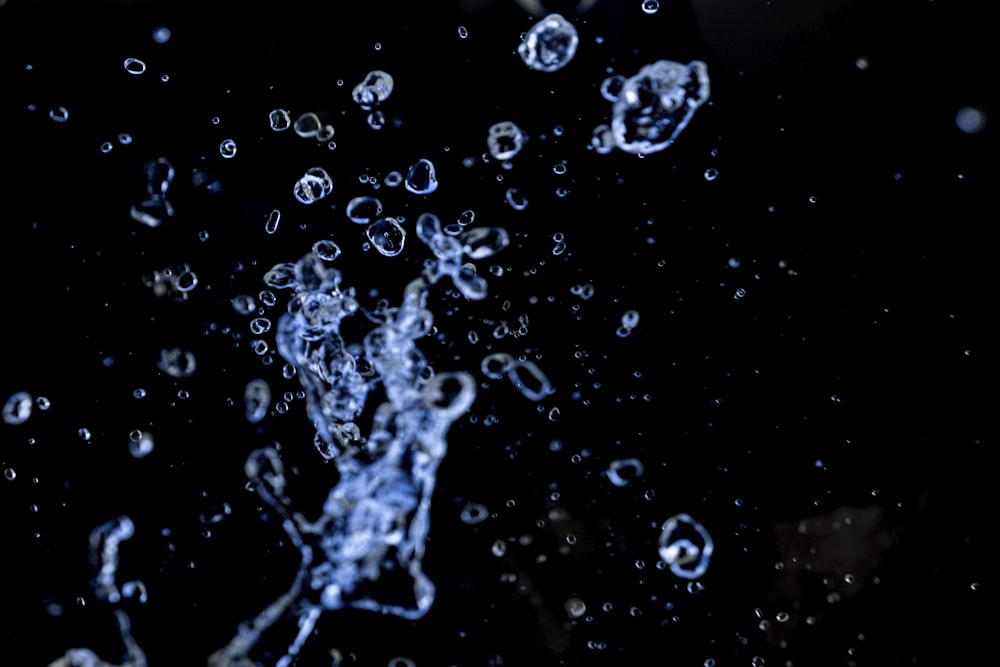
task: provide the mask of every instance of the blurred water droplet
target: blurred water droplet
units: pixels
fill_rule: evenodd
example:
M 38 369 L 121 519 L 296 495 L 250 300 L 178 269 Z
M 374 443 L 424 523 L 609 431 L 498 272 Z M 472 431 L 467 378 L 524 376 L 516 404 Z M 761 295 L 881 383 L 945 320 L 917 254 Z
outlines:
M 168 42 L 171 37 L 171 33 L 170 29 L 164 26 L 158 26 L 153 30 L 152 37 L 156 43 L 161 44 Z
M 28 392 L 20 391 L 12 395 L 5 404 L 2 410 L 2 420 L 8 424 L 15 425 L 23 423 L 30 417 L 33 406 L 32 396 Z

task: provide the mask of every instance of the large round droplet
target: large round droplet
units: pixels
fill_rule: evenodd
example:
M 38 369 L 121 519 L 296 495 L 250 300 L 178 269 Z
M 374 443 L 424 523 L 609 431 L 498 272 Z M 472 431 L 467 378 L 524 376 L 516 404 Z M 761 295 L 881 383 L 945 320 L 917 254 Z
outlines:
M 562 68 L 571 61 L 575 54 L 579 40 L 575 27 L 559 14 L 554 13 L 541 20 L 531 28 L 518 48 L 518 52 L 525 64 L 532 69 L 544 72 L 552 72 Z

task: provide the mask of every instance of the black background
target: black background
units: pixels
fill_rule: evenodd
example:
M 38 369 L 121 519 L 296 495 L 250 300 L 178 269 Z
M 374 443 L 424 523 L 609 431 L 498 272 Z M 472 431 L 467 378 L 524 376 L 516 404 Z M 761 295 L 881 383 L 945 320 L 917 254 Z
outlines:
M 243 464 L 252 449 L 280 442 L 293 500 L 318 509 L 334 473 L 316 454 L 303 400 L 254 426 L 244 420 L 241 394 L 247 381 L 263 376 L 277 394 L 299 388 L 250 349 L 249 320 L 230 307 L 233 296 L 258 293 L 272 264 L 299 259 L 319 238 L 333 238 L 344 251 L 337 264 L 368 307 L 380 296 L 393 301 L 429 254 L 412 233 L 401 256 L 387 259 L 362 249 L 364 231 L 342 215 L 349 198 L 370 193 L 410 223 L 427 210 L 449 223 L 471 208 L 478 224 L 507 227 L 512 246 L 478 266 L 491 285 L 488 299 L 469 303 L 440 286 L 431 293 L 438 332 L 422 346 L 437 370 L 472 370 L 483 383 L 471 414 L 454 424 L 438 479 L 424 569 L 439 587 L 433 610 L 417 623 L 353 610 L 325 613 L 299 662 L 327 666 L 335 648 L 347 664 L 383 665 L 395 655 L 426 665 L 752 664 L 880 665 L 968 659 L 986 650 L 991 470 L 986 457 L 993 431 L 993 268 L 995 51 L 984 9 L 972 2 L 667 2 L 652 16 L 630 2 L 546 3 L 575 23 L 582 41 L 574 61 L 554 74 L 530 71 L 515 53 L 520 34 L 539 19 L 513 1 L 310 3 L 8 2 L 0 6 L 0 133 L 4 367 L 0 399 L 24 389 L 53 403 L 21 425 L 0 424 L 0 466 L 17 474 L 0 482 L 4 573 L 2 664 L 46 665 L 72 647 L 88 646 L 112 663 L 122 660 L 112 609 L 90 587 L 88 536 L 96 525 L 127 513 L 137 532 L 123 547 L 119 580 L 142 579 L 150 600 L 122 602 L 151 666 L 201 663 L 290 584 L 299 560 L 276 519 L 246 487 Z M 646 157 L 589 150 L 590 131 L 611 118 L 599 84 L 610 73 L 630 75 L 657 59 L 707 62 L 712 94 L 673 146 Z M 715 538 L 716 552 L 699 593 L 656 564 L 659 527 L 678 511 L 698 517 Z M 557 391 L 539 404 L 478 373 L 479 359 L 492 350 L 527 356 L 543 368 Z M 163 155 L 178 171 L 169 196 L 177 213 L 154 230 L 129 219 L 129 207 L 146 198 L 143 164 Z M 351 88 L 374 68 L 392 73 L 396 88 L 383 107 L 390 125 L 375 132 L 350 97 Z M 336 128 L 336 149 L 268 128 L 268 111 L 315 112 Z M 423 156 L 436 164 L 441 187 L 428 197 L 360 182 L 405 168 Z M 514 120 L 531 138 L 509 169 L 482 159 L 489 125 Z M 184 302 L 154 295 L 143 278 L 187 262 L 200 283 Z M 293 201 L 291 184 L 313 165 L 330 171 L 335 193 L 311 208 Z M 191 378 L 174 379 L 156 369 L 161 348 L 194 351 L 199 365 Z M 612 460 L 642 459 L 645 474 L 619 489 L 603 474 Z M 985 109 L 988 124 L 976 135 L 960 132 L 954 117 L 963 106 Z M 272 665 L 295 633 L 278 627 L 256 658 Z M 141 460 L 128 455 L 128 432 L 153 432 L 155 451 Z M 458 517 L 468 501 L 487 505 L 491 518 L 469 526 Z M 614 333 L 628 308 L 640 312 L 640 325 L 625 339 Z M 501 320 L 516 328 L 523 313 L 529 322 L 525 335 L 492 337 Z M 217 194 L 191 184 L 195 168 L 219 179 Z M 507 187 L 519 188 L 531 203 L 516 212 L 503 199 Z M 571 620 L 564 605 L 571 596 L 585 600 L 586 616 Z M 276 235 L 264 233 L 264 218 L 275 207 L 284 214 Z M 239 146 L 235 159 L 223 160 L 217 145 L 229 137 Z M 198 520 L 225 504 L 233 511 L 216 525 Z M 140 77 L 123 70 L 127 56 L 148 64 Z M 586 282 L 596 291 L 586 302 L 569 290 Z M 173 33 L 164 45 L 151 39 L 158 25 Z M 65 124 L 48 118 L 58 105 L 70 111 Z M 567 251 L 554 256 L 554 233 L 564 235 Z

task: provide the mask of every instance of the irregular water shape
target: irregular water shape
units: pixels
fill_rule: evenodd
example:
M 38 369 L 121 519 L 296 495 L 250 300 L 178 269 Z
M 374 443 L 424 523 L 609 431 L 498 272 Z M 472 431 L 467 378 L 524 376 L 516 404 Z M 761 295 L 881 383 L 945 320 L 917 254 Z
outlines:
M 527 139 L 527 135 L 514 122 L 506 121 L 490 126 L 487 138 L 487 144 L 490 155 L 495 159 L 501 161 L 510 160 L 519 153 Z
M 438 182 L 435 168 L 432 162 L 425 158 L 421 158 L 414 163 L 410 168 L 407 174 L 404 184 L 407 190 L 415 194 L 422 195 L 427 195 L 432 193 L 438 188 Z
M 373 70 L 367 74 L 363 81 L 356 85 L 352 92 L 353 99 L 363 110 L 370 111 L 386 100 L 392 93 L 394 83 L 391 75 L 381 70 Z
M 378 220 L 370 225 L 366 230 L 366 234 L 369 240 L 379 253 L 388 257 L 395 256 L 402 252 L 405 243 L 406 233 L 396 219 L 391 217 Z
M 710 90 L 707 68 L 704 62 L 693 61 L 686 65 L 668 60 L 661 60 L 644 67 L 634 76 L 626 80 L 613 104 L 611 126 L 616 145 L 623 151 L 646 155 L 662 150 L 672 144 L 691 119 L 696 109 L 708 99 Z
M 322 124 L 317 114 L 310 112 L 302 113 L 294 122 L 293 127 L 294 132 L 299 136 L 305 138 L 315 138 L 322 128 Z
M 681 513 L 671 517 L 664 523 L 659 540 L 659 553 L 661 560 L 668 565 L 672 573 L 679 577 L 687 579 L 697 579 L 707 571 L 714 548 L 714 544 L 710 535 L 703 525 L 687 514 Z
M 245 388 L 244 393 L 245 416 L 248 422 L 252 424 L 258 423 L 266 417 L 271 403 L 271 390 L 265 379 L 256 379 L 249 381 Z
M 265 232 L 269 234 L 274 234 L 277 230 L 280 220 L 281 214 L 278 209 L 274 209 L 269 213 L 265 223 Z
M 157 363 L 157 368 L 162 371 L 175 378 L 181 378 L 190 377 L 195 371 L 197 365 L 195 355 L 189 351 L 185 351 L 180 348 L 175 348 L 171 349 L 162 349 L 160 353 L 160 357 Z
M 146 70 L 146 65 L 144 61 L 136 58 L 129 57 L 124 60 L 124 68 L 129 74 L 136 75 L 142 75 Z
M 518 52 L 525 64 L 532 69 L 544 72 L 552 72 L 560 69 L 569 63 L 575 55 L 579 40 L 575 27 L 559 14 L 553 13 L 533 25 L 518 48 Z
M 133 522 L 128 516 L 122 515 L 99 526 L 92 531 L 89 539 L 91 565 L 95 573 L 92 583 L 96 597 L 104 603 L 118 605 L 123 598 L 137 597 L 140 603 L 146 601 L 146 586 L 140 581 L 126 581 L 119 587 L 116 580 L 119 563 L 119 549 L 121 542 L 128 540 L 134 535 L 135 529 Z M 76 648 L 68 650 L 64 656 L 50 663 L 48 667 L 146 667 L 147 663 L 145 653 L 132 636 L 130 618 L 123 609 L 115 609 L 114 614 L 124 649 L 121 666 L 103 660 L 90 649 Z
M 270 627 L 287 615 L 294 615 L 299 631 L 276 665 L 286 667 L 294 661 L 323 611 L 351 607 L 416 619 L 425 615 L 434 600 L 435 587 L 421 567 L 429 527 L 430 505 L 438 465 L 448 449 L 445 437 L 452 423 L 467 412 L 476 396 L 476 381 L 467 372 L 435 372 L 415 343 L 432 331 L 433 315 L 426 307 L 431 284 L 456 272 L 438 258 L 427 263 L 422 274 L 405 287 L 399 306 L 385 305 L 366 316 L 376 325 L 359 341 L 349 342 L 340 322 L 360 312 L 353 290 L 341 288 L 342 275 L 311 253 L 294 263 L 277 264 L 264 277 L 268 285 L 291 290 L 288 311 L 279 318 L 277 336 L 278 351 L 296 370 L 317 435 L 314 442 L 320 454 L 335 464 L 338 474 L 316 521 L 293 509 L 284 489 L 286 483 L 282 461 L 276 449 L 260 449 L 250 455 L 245 472 L 262 499 L 279 515 L 290 541 L 301 553 L 301 564 L 290 588 L 250 622 L 244 623 L 230 643 L 211 656 L 208 664 L 220 667 L 248 663 L 248 654 Z M 375 390 L 382 394 L 366 439 L 355 422 Z M 419 237 L 430 245 L 443 236 L 435 215 L 425 214 Z

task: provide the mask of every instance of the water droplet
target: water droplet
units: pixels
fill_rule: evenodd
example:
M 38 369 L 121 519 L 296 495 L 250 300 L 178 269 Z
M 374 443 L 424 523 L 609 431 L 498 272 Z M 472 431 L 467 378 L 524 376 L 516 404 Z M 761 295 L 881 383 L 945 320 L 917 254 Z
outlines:
M 579 39 L 575 27 L 559 14 L 553 13 L 544 18 L 529 29 L 518 48 L 518 52 L 524 63 L 533 70 L 544 72 L 553 72 L 567 65 L 575 55 Z
M 135 458 L 143 458 L 151 453 L 154 448 L 154 441 L 151 433 L 144 431 L 135 430 L 130 433 L 129 442 L 129 452 Z
M 391 95 L 393 88 L 393 77 L 386 72 L 379 70 L 373 70 L 367 74 L 364 80 L 355 86 L 352 92 L 352 96 L 355 102 L 364 110 L 372 110 L 387 99 Z
M 341 253 L 340 247 L 332 241 L 327 239 L 323 239 L 313 244 L 312 251 L 319 259 L 330 262 L 336 260 Z
M 86 442 L 90 441 L 92 436 L 91 432 L 86 428 L 80 428 L 77 432 L 78 436 L 82 440 Z
M 988 119 L 985 110 L 979 107 L 964 107 L 956 113 L 955 121 L 958 128 L 963 132 L 969 134 L 975 134 L 981 132 L 985 127 Z
M 508 203 L 512 208 L 519 211 L 525 209 L 528 205 L 528 200 L 517 188 L 510 188 L 506 190 L 505 196 Z
M 278 132 L 285 131 L 290 127 L 292 123 L 289 111 L 282 108 L 276 108 L 269 112 L 269 124 L 272 131 Z
M 121 145 L 128 145 L 132 143 L 132 138 L 130 134 L 123 132 L 118 134 L 117 139 Z
M 489 512 L 486 506 L 482 504 L 473 502 L 469 502 L 461 509 L 460 517 L 463 522 L 470 525 L 479 524 L 486 520 L 489 516 Z
M 710 87 L 706 64 L 700 61 L 692 61 L 686 65 L 668 60 L 661 60 L 644 67 L 634 76 L 627 79 L 613 104 L 611 126 L 615 143 L 620 149 L 642 157 L 664 149 L 673 143 L 694 115 L 695 110 L 708 99 Z
M 715 168 L 707 168 L 704 173 L 704 177 L 706 181 L 715 181 L 719 174 L 719 170 Z
M 136 75 L 142 75 L 146 70 L 146 64 L 140 59 L 129 57 L 124 60 L 124 68 L 129 74 Z
M 582 617 L 586 612 L 586 604 L 580 597 L 570 597 L 565 603 L 565 609 L 569 617 L 574 619 Z
M 5 404 L 2 410 L 2 420 L 8 424 L 15 425 L 23 423 L 30 417 L 33 406 L 32 396 L 28 392 L 20 391 L 12 395 Z
M 527 139 L 527 135 L 513 122 L 505 121 L 490 126 L 487 138 L 487 144 L 490 155 L 496 160 L 503 161 L 510 160 L 519 153 Z
M 702 525 L 687 514 L 678 514 L 665 521 L 659 540 L 659 554 L 662 561 L 667 564 L 676 576 L 687 579 L 696 579 L 704 574 L 708 567 L 714 548 L 714 544 L 707 530 Z
M 623 487 L 627 485 L 635 479 L 642 476 L 644 472 L 644 468 L 640 460 L 632 458 L 618 460 L 612 461 L 607 470 L 608 479 L 616 486 Z
M 345 212 L 348 218 L 353 222 L 357 224 L 369 224 L 378 218 L 381 214 L 383 209 L 381 201 L 375 197 L 365 196 L 360 196 L 350 200 L 346 207 Z
M 152 37 L 156 43 L 161 44 L 168 42 L 171 37 L 171 33 L 170 29 L 164 26 L 158 26 L 153 30 Z
M 318 166 L 310 169 L 297 181 L 293 190 L 293 194 L 299 202 L 309 205 L 326 197 L 332 192 L 333 188 L 332 180 L 327 172 Z
M 306 112 L 301 115 L 294 121 L 293 130 L 299 137 L 308 138 L 316 137 L 322 126 L 319 118 L 314 112 Z
M 466 27 L 464 26 L 459 26 L 458 29 L 458 34 L 461 39 L 466 39 L 468 36 L 468 31 Z
M 422 195 L 427 195 L 433 193 L 437 188 L 438 184 L 435 167 L 431 161 L 422 157 L 410 167 L 405 180 L 405 186 L 407 190 L 415 194 Z
M 49 111 L 49 116 L 51 120 L 62 123 L 67 121 L 69 117 L 69 112 L 64 106 L 59 106 L 54 108 Z
M 230 139 L 225 139 L 220 143 L 219 152 L 222 157 L 228 159 L 233 158 L 236 154 L 237 150 L 237 146 L 234 140 Z
M 402 251 L 405 241 L 406 232 L 399 224 L 395 218 L 383 218 L 371 224 L 366 230 L 366 235 L 378 252 L 385 256 L 396 256 Z
M 277 230 L 281 215 L 279 210 L 275 209 L 269 213 L 265 223 L 265 231 L 269 234 L 274 234 Z
M 13 481 L 16 477 L 16 473 L 15 469 L 11 467 L 4 468 L 4 477 L 9 481 Z
M 643 0 L 641 7 L 643 12 L 648 15 L 656 14 L 659 9 L 659 4 L 658 0 Z
M 110 153 L 113 148 L 113 143 L 106 141 L 101 144 L 100 149 L 102 153 Z

